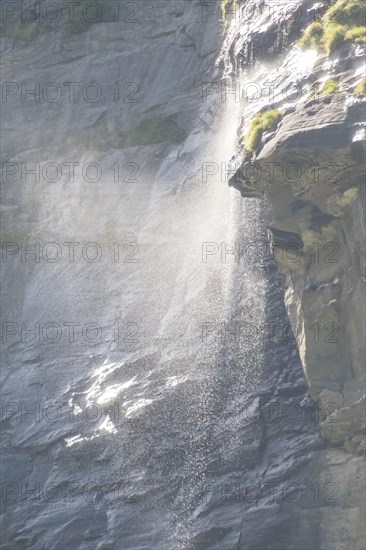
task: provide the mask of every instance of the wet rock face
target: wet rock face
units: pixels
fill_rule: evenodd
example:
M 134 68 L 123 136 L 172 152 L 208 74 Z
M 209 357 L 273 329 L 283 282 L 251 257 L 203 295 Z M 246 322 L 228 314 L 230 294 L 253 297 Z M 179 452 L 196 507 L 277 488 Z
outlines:
M 337 414 L 338 426 L 333 426 L 332 439 L 338 443 L 350 440 L 363 429 L 364 421 L 356 404 L 364 397 L 365 372 L 364 339 L 365 332 L 364 279 L 364 199 L 365 145 L 362 134 L 365 123 L 365 98 L 353 96 L 352 91 L 359 78 L 362 57 L 355 55 L 355 47 L 350 45 L 336 52 L 330 60 L 320 55 L 306 74 L 285 78 L 281 85 L 284 89 L 296 80 L 297 88 L 303 92 L 291 106 L 278 95 L 272 101 L 276 108 L 282 109 L 283 117 L 276 131 L 264 137 L 254 156 L 241 148 L 233 160 L 238 168 L 229 183 L 247 197 L 266 195 L 272 219 L 269 233 L 274 258 L 285 278 L 287 310 L 296 329 L 299 349 L 308 383 L 313 397 L 325 405 L 329 403 L 329 395 L 333 395 L 333 405 L 337 411 L 330 411 L 330 416 Z M 331 78 L 339 81 L 339 92 L 328 96 L 320 94 L 313 98 L 309 85 Z M 273 74 L 285 75 L 289 63 L 286 58 Z M 246 41 L 254 39 L 259 30 L 253 29 Z M 296 47 L 292 47 L 289 59 L 296 54 Z M 260 105 L 261 110 L 267 106 L 264 100 Z M 329 431 L 325 426 L 324 433 L 330 438 Z
M 365 165 L 355 153 L 355 146 L 363 148 L 363 143 L 353 141 L 358 125 L 363 121 L 364 105 L 361 101 L 347 105 L 344 97 L 335 97 L 326 102 L 321 99 L 316 105 L 304 106 L 285 117 L 277 133 L 263 148 L 254 162 L 264 172 L 270 165 L 274 171 L 257 191 L 264 192 L 269 202 L 273 220 L 270 233 L 274 258 L 285 279 L 288 290 L 286 300 L 290 317 L 296 327 L 300 353 L 312 396 L 325 404 L 324 391 L 338 392 L 342 399 L 335 399 L 336 406 L 351 405 L 362 397 L 364 390 L 364 281 L 364 177 Z M 362 431 L 363 421 L 356 416 L 350 431 L 343 428 L 339 410 L 339 434 L 335 425 L 331 436 L 337 444 Z
M 288 178 L 275 176 L 266 187 L 265 192 L 271 206 L 274 228 L 293 232 L 302 241 L 302 245 L 290 234 L 287 245 L 274 249 L 274 257 L 286 280 L 286 285 L 293 290 L 287 294 L 288 307 L 295 325 L 301 327 L 298 335 L 300 352 L 313 397 L 322 399 L 323 390 L 339 391 L 348 405 L 362 396 L 364 385 L 364 305 L 362 296 L 364 291 L 363 267 L 364 249 L 364 190 L 363 175 L 366 166 L 354 154 L 355 144 L 352 140 L 363 117 L 363 106 L 361 102 L 347 106 L 342 97 L 310 106 L 312 112 L 317 106 L 320 113 L 310 114 L 306 106 L 285 117 L 275 137 L 263 147 L 255 161 L 264 168 L 265 163 L 286 167 Z M 272 231 L 272 242 L 276 245 L 275 235 Z
M 240 147 L 232 160 L 233 175 L 229 183 L 247 197 L 265 197 L 271 217 L 269 232 L 273 257 L 284 279 L 286 289 L 285 304 L 292 324 L 306 378 L 312 397 L 321 404 L 324 416 L 321 420 L 321 433 L 328 443 L 344 449 L 332 451 L 316 465 L 333 480 L 344 478 L 347 490 L 343 503 L 318 522 L 319 548 L 344 547 L 363 548 L 365 537 L 364 526 L 364 459 L 360 456 L 365 450 L 365 354 L 364 349 L 365 327 L 365 226 L 364 222 L 365 188 L 365 96 L 354 96 L 353 90 L 363 74 L 361 67 L 364 52 L 358 46 L 344 45 L 329 58 L 320 53 L 305 72 L 297 71 L 295 58 L 300 65 L 304 58 L 289 39 L 287 52 L 265 76 L 260 76 L 259 84 L 279 78 L 278 94 L 248 106 L 239 131 L 244 134 L 254 113 L 267 108 L 281 109 L 283 117 L 276 131 L 263 136 L 260 145 L 253 154 Z M 231 56 L 238 56 L 233 66 L 248 67 L 248 60 L 239 54 L 255 41 L 259 31 L 252 28 L 247 36 L 229 36 L 232 41 Z M 336 79 L 340 91 L 332 95 L 311 94 L 314 83 L 320 89 L 328 79 Z M 287 101 L 281 91 L 295 85 L 300 92 L 294 101 Z M 254 60 L 257 67 L 265 56 L 264 50 L 271 47 L 267 41 Z M 309 509 L 302 518 L 303 525 L 315 519 Z M 348 516 L 345 509 L 351 501 L 354 507 Z M 346 521 L 353 525 L 353 532 L 344 526 Z M 253 79 L 253 72 L 247 71 L 247 80 Z M 326 527 L 325 521 L 330 521 L 332 533 Z M 289 66 L 294 68 L 293 75 L 288 70 Z
M 308 398 L 296 349 L 282 341 L 270 346 L 272 355 L 261 390 L 245 399 L 237 381 L 243 371 L 221 366 L 206 394 L 229 396 L 226 411 L 216 411 L 220 421 L 208 431 L 203 406 L 211 407 L 195 388 L 202 380 L 186 384 L 150 408 L 141 406 L 146 435 L 141 444 L 133 423 L 125 424 L 112 439 L 108 432 L 95 439 L 95 425 L 76 413 L 72 425 L 67 419 L 50 430 L 48 425 L 34 421 L 18 428 L 19 412 L 5 419 L 5 438 L 9 440 L 7 479 L 63 485 L 69 491 L 68 480 L 77 479 L 81 493 L 63 503 L 14 505 L 4 516 L 9 525 L 9 545 L 64 548 L 172 548 L 177 546 L 166 517 L 176 527 L 188 516 L 189 541 L 183 532 L 177 543 L 182 547 L 259 550 L 266 548 L 362 549 L 362 437 L 362 389 L 361 294 L 362 193 L 359 179 L 362 145 L 351 137 L 360 115 L 358 102 L 346 108 L 330 99 L 300 107 L 289 105 L 278 131 L 266 136 L 256 162 L 263 172 L 259 184 L 253 174 L 253 159 L 241 150 L 237 152 L 245 169 L 245 180 L 232 181 L 244 196 L 262 197 L 264 190 L 273 215 L 269 231 L 273 254 L 287 284 L 286 302 L 310 388 L 328 415 L 321 418 L 323 435 L 345 449 L 324 449 L 313 415 L 314 403 Z M 4 38 L 6 80 L 20 84 L 10 89 L 4 123 L 9 140 L 2 154 L 9 170 L 3 196 L 3 229 L 6 240 L 26 242 L 98 241 L 112 255 L 111 243 L 141 239 L 149 244 L 160 216 L 155 206 L 163 196 L 183 201 L 176 188 L 191 185 L 186 167 L 213 137 L 214 110 L 209 103 L 202 110 L 202 83 L 220 77 L 213 67 L 223 40 L 218 5 L 200 0 L 139 0 L 123 3 L 117 23 L 109 12 L 100 23 L 69 25 L 62 20 L 48 26 L 9 29 Z M 36 348 L 28 341 L 5 347 L 6 372 L 5 391 L 9 400 L 33 404 L 73 403 L 74 396 L 86 395 L 97 379 L 105 390 L 149 370 L 162 349 L 149 346 L 161 327 L 153 305 L 161 299 L 169 318 L 180 317 L 168 292 L 170 254 L 161 252 L 171 244 L 142 249 L 150 264 L 136 276 L 129 265 L 107 260 L 98 265 L 77 261 L 55 272 L 51 265 L 4 263 L 4 305 L 9 319 L 76 322 L 98 321 L 108 335 L 91 348 L 78 340 L 71 345 L 50 346 L 44 338 Z M 255 57 L 273 59 L 310 18 L 296 19 L 290 11 L 275 18 L 263 9 L 250 45 L 246 41 L 250 29 L 239 23 L 229 29 L 224 58 L 248 65 Z M 98 161 L 105 177 L 100 182 L 70 181 L 69 170 L 58 181 L 36 181 L 32 175 L 21 181 L 21 163 L 58 162 L 65 171 L 65 163 Z M 148 355 L 140 357 L 132 345 L 127 374 L 107 364 L 100 374 L 102 360 L 107 356 L 119 362 L 119 349 L 111 335 L 116 315 L 125 320 L 141 320 L 150 331 L 142 339 Z M 267 309 L 272 323 L 283 317 L 282 287 L 272 272 Z M 99 499 L 94 482 L 109 488 L 122 481 L 121 501 Z M 188 229 L 180 219 L 162 226 L 176 249 L 177 224 L 183 239 Z M 194 505 L 192 494 L 201 496 L 201 467 L 209 476 L 204 501 Z M 170 356 L 176 358 L 176 349 L 192 365 L 197 348 L 173 348 Z M 39 92 L 21 101 L 22 83 L 39 84 Z M 329 161 L 349 163 L 335 182 Z M 282 164 L 295 161 L 307 175 L 298 180 L 293 164 L 284 173 Z M 101 101 L 94 101 L 98 87 L 82 88 L 91 80 L 101 86 Z M 286 414 L 300 407 L 303 414 L 295 423 Z M 139 481 L 132 489 L 122 484 L 132 475 Z M 258 2 L 245 2 L 247 20 Z M 317 79 L 315 72 L 309 71 L 304 84 Z M 113 179 L 117 163 L 126 171 Z M 312 174 L 314 161 L 325 167 Z M 168 260 L 163 266 L 155 261 L 161 255 Z M 131 399 L 143 396 L 138 386 Z M 242 409 L 237 418 L 235 396 Z M 177 279 L 191 281 L 184 271 Z M 338 146 L 329 145 L 336 132 Z M 133 162 L 140 166 L 137 182 Z M 61 88 L 46 88 L 53 81 Z M 61 101 L 51 101 L 61 91 Z M 315 177 L 325 185 L 313 185 Z M 309 2 L 295 4 L 305 9 Z
M 232 60 L 234 67 L 249 68 L 256 62 L 261 59 L 269 62 L 282 54 L 284 48 L 292 41 L 297 38 L 301 29 L 321 15 L 324 10 L 324 5 L 315 6 L 311 0 L 295 0 L 290 3 L 281 5 L 264 1 L 236 2 L 237 11 L 231 13 L 234 17 L 227 39 L 229 43 L 228 53 Z
M 14 83 L 7 88 L 4 128 L 11 136 L 19 124 L 24 128 L 20 136 L 8 139 L 2 154 L 9 160 L 14 154 L 14 147 L 23 154 L 32 150 L 31 158 L 46 159 L 47 155 L 79 153 L 81 142 L 86 150 L 105 152 L 125 147 L 183 141 L 201 103 L 202 89 L 201 83 L 212 74 L 212 67 L 219 51 L 222 38 L 219 18 L 208 10 L 206 14 L 200 1 L 187 2 L 183 0 L 147 2 L 139 0 L 130 4 L 103 0 L 95 5 L 100 7 L 100 14 L 91 8 L 85 12 L 75 9 L 72 22 L 66 7 L 52 22 L 52 2 L 44 2 L 41 13 L 35 11 L 40 2 L 29 2 L 23 6 L 25 22 L 20 22 L 20 7 L 9 13 L 3 27 L 3 56 L 7 82 Z M 79 6 L 88 6 L 84 0 Z

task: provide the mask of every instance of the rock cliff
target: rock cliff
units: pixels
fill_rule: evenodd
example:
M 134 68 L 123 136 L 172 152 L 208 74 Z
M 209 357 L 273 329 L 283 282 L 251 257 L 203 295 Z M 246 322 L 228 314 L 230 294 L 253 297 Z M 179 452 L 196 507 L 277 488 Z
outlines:
M 322 53 L 315 56 L 303 75 L 299 70 L 292 73 L 288 70 L 295 57 L 299 63 L 305 61 L 297 45 L 286 45 L 290 52 L 266 80 L 272 82 L 273 96 L 270 104 L 267 97 L 257 108 L 264 113 L 269 105 L 281 111 L 282 119 L 275 131 L 265 133 L 253 154 L 247 152 L 243 144 L 233 163 L 237 170 L 228 183 L 239 189 L 244 196 L 265 196 L 272 218 L 269 235 L 273 256 L 285 280 L 287 309 L 294 328 L 305 373 L 312 395 L 326 407 L 332 402 L 334 407 L 322 427 L 325 435 L 338 443 L 343 442 L 350 448 L 365 449 L 364 431 L 365 368 L 364 340 L 365 332 L 365 306 L 364 302 L 365 280 L 365 232 L 364 215 L 365 193 L 365 95 L 353 93 L 363 74 L 363 49 L 358 45 L 346 42 L 330 54 Z M 232 56 L 239 57 L 247 42 L 255 45 L 259 30 L 253 29 L 244 39 L 233 36 Z M 302 19 L 305 25 L 304 9 L 308 3 L 297 3 L 302 17 L 289 18 L 287 35 L 292 31 L 294 19 Z M 337 83 L 336 91 L 330 94 L 321 93 L 329 79 Z M 253 104 L 245 117 L 247 125 L 253 112 Z M 329 421 L 337 419 L 330 435 Z M 264 57 L 266 49 L 261 48 L 259 58 Z M 278 24 L 270 18 L 270 28 Z M 244 134 L 248 130 L 244 123 L 241 130 Z M 266 87 L 259 81 L 261 91 Z M 286 18 L 282 18 L 282 24 L 286 26 Z
M 307 48 L 304 52 L 299 47 L 300 30 L 308 27 L 311 3 L 297 2 L 292 12 L 281 18 L 281 30 L 277 19 L 258 7 L 258 24 L 246 33 L 240 32 L 249 6 L 239 3 L 236 23 L 232 21 L 228 49 L 232 67 L 243 70 L 243 88 L 256 85 L 251 100 L 246 97 L 246 109 L 238 131 L 244 139 L 231 163 L 230 184 L 239 190 L 244 197 L 265 197 L 271 220 L 268 233 L 272 254 L 284 279 L 286 308 L 293 327 L 305 375 L 312 397 L 319 402 L 324 414 L 320 424 L 322 436 L 336 449 L 329 456 L 342 456 L 343 472 L 347 477 L 354 457 L 365 453 L 365 256 L 365 119 L 364 48 L 361 44 L 343 40 L 329 52 Z M 257 112 L 265 112 L 270 108 L 281 112 L 281 120 L 276 129 L 264 130 L 251 151 L 245 145 L 245 136 L 250 130 L 250 122 Z M 359 485 L 357 506 L 353 511 L 359 519 L 353 544 L 360 549 L 364 543 L 363 515 L 365 505 L 363 488 L 365 480 L 362 467 L 356 477 Z M 321 10 L 313 21 L 323 21 L 328 5 L 319 5 Z M 275 38 L 278 33 L 287 40 L 285 46 Z M 337 548 L 343 545 L 336 536 L 332 543 Z M 272 64 L 267 61 L 267 51 L 272 55 Z M 329 520 L 334 528 L 336 514 Z M 347 488 L 351 491 L 352 483 L 348 477 Z M 325 471 L 329 471 L 329 462 L 325 459 Z
M 8 246 L 2 268 L 4 318 L 11 333 L 3 340 L 4 392 L 11 404 L 3 417 L 5 481 L 24 489 L 77 487 L 70 498 L 10 498 L 1 519 L 7 524 L 3 548 L 164 549 L 177 548 L 259 550 L 267 549 L 364 550 L 363 434 L 363 262 L 362 111 L 365 97 L 352 94 L 361 77 L 362 46 L 347 43 L 330 55 L 299 51 L 295 42 L 313 17 L 322 17 L 326 7 L 299 0 L 285 6 L 269 2 L 182 0 L 138 0 L 128 2 L 100 1 L 102 16 L 89 11 L 90 22 L 76 9 L 74 21 L 51 0 L 40 21 L 19 21 L 18 4 L 7 13 L 2 41 L 4 69 L 3 126 L 7 138 L 3 145 L 2 236 Z M 255 113 L 271 108 L 282 112 L 279 127 L 263 134 L 254 151 L 239 147 L 232 161 L 230 182 L 244 197 L 265 198 L 271 218 L 268 240 L 286 287 L 285 302 L 312 397 L 321 403 L 322 432 L 327 444 L 319 437 L 296 348 L 284 340 L 270 342 L 264 378 L 251 390 L 251 370 L 261 369 L 256 341 L 246 333 L 244 361 L 227 365 L 226 345 L 214 365 L 201 341 L 201 328 L 191 316 L 216 315 L 223 280 L 209 267 L 209 291 L 205 287 L 197 236 L 216 240 L 227 234 L 214 229 L 224 199 L 231 225 L 241 225 L 235 235 L 251 235 L 243 211 L 262 212 L 256 201 L 241 201 L 237 212 L 222 195 L 209 202 L 215 190 L 201 180 L 202 159 L 220 161 L 207 149 L 215 138 L 223 91 L 233 88 L 243 106 L 243 119 L 236 120 L 239 134 L 244 136 Z M 271 261 L 266 267 L 269 283 L 259 291 L 248 275 L 243 289 L 234 294 L 229 305 L 237 319 L 256 312 L 255 305 L 266 292 L 268 319 L 284 318 L 282 288 Z M 115 260 L 115 243 L 139 245 L 141 265 Z M 134 327 L 139 327 L 138 343 L 115 339 L 115 325 Z M 98 322 L 103 336 L 92 341 L 81 338 L 79 328 Z M 103 254 L 100 262 L 88 261 L 83 245 L 96 242 Z M 102 426 L 84 415 L 94 401 L 101 400 Z M 289 405 L 301 408 L 301 417 L 292 423 L 282 412 L 270 417 L 277 406 L 283 411 Z M 325 98 L 321 92 L 325 80 L 337 78 L 339 91 Z M 23 418 L 23 406 L 30 410 L 38 405 L 47 418 Z M 46 326 L 63 327 L 62 338 L 52 342 Z M 62 406 L 62 419 L 47 419 L 48 407 Z M 258 257 L 248 257 L 252 273 L 259 275 Z M 108 407 L 122 403 L 118 423 Z M 65 337 L 65 327 L 75 326 L 75 340 Z M 30 14 L 40 2 L 23 1 Z M 70 260 L 70 244 L 76 242 L 76 260 Z M 114 483 L 123 488 L 115 499 Z M 255 232 L 264 247 L 262 231 Z M 37 341 L 36 324 L 42 329 Z

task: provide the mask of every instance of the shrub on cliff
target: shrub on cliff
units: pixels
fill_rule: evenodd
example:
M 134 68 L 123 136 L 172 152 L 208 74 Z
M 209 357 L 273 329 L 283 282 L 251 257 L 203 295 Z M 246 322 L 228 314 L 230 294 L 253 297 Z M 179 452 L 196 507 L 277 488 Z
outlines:
M 299 44 L 302 49 L 310 48 L 317 49 L 322 38 L 324 31 L 323 25 L 318 22 L 314 22 L 307 27 L 304 32 L 302 37 L 300 39 Z
M 344 43 L 346 30 L 344 26 L 336 23 L 331 23 L 326 25 L 325 24 L 323 37 L 322 42 L 325 48 L 328 53 L 332 53 Z
M 324 84 L 324 85 L 321 91 L 321 95 L 328 96 L 339 92 L 339 86 L 337 81 L 333 80 L 327 80 Z
M 272 109 L 255 115 L 251 121 L 247 134 L 244 138 L 244 142 L 245 146 L 248 151 L 253 153 L 258 147 L 261 141 L 264 131 L 272 131 L 276 129 L 281 119 L 282 115 L 281 111 L 274 109 Z
M 327 10 L 323 18 L 325 24 L 332 23 L 336 23 L 350 27 L 356 25 L 365 20 L 365 5 L 364 0 L 339 0 Z
M 348 30 L 345 35 L 345 39 L 353 41 L 357 43 L 362 43 L 366 44 L 366 27 L 364 26 L 355 26 Z
M 331 53 L 341 46 L 344 42 L 349 41 L 366 44 L 366 26 L 360 26 L 360 22 L 365 22 L 365 11 L 364 0 L 338 0 L 336 4 L 330 7 L 322 18 L 320 22 L 315 22 L 309 25 L 304 31 L 302 36 L 299 41 L 299 45 L 302 49 L 311 48 L 325 51 Z

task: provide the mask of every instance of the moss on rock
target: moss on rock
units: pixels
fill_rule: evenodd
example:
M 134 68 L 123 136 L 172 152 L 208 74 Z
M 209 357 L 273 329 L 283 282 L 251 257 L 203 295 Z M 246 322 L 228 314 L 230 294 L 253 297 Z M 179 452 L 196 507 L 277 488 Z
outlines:
M 264 131 L 272 131 L 276 129 L 282 117 L 282 113 L 279 110 L 273 109 L 256 114 L 251 121 L 248 132 L 244 138 L 244 143 L 247 150 L 253 153 L 258 147 L 261 141 Z
M 366 76 L 361 79 L 361 80 L 354 89 L 353 92 L 354 95 L 366 95 Z
M 339 92 L 339 86 L 337 81 L 332 79 L 330 79 L 325 82 L 323 87 L 321 91 L 321 95 L 328 96 Z

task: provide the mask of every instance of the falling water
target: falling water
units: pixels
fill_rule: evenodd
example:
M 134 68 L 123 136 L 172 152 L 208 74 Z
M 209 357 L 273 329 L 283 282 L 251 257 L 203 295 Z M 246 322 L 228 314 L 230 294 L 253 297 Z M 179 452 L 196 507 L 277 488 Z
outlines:
M 25 504 L 27 519 L 23 537 L 33 537 L 42 530 L 43 514 L 60 519 L 56 538 L 66 544 L 85 531 L 92 520 L 103 540 L 124 538 L 124 548 L 194 548 L 194 537 L 208 529 L 199 518 L 206 508 L 210 514 L 211 505 L 203 495 L 205 485 L 228 479 L 244 466 L 248 456 L 243 456 L 244 426 L 240 416 L 248 394 L 254 392 L 261 380 L 265 356 L 263 342 L 254 328 L 265 322 L 266 278 L 261 263 L 264 252 L 261 207 L 256 200 L 243 200 L 237 192 L 227 186 L 226 168 L 239 140 L 236 131 L 241 105 L 230 99 L 219 106 L 202 105 L 201 117 L 212 122 L 188 139 L 180 156 L 173 147 L 158 173 L 135 185 L 115 183 L 111 175 L 100 187 L 77 182 L 71 189 L 61 182 L 40 198 L 38 217 L 49 219 L 48 240 L 80 241 L 80 235 L 93 235 L 93 240 L 106 246 L 117 241 L 138 243 L 138 263 L 112 262 L 114 250 L 97 264 L 63 263 L 56 273 L 51 266 L 35 265 L 33 273 L 35 283 L 31 301 L 47 294 L 47 306 L 43 314 L 44 323 L 55 319 L 98 321 L 107 336 L 93 344 L 76 341 L 73 347 L 62 342 L 52 345 L 27 341 L 7 349 L 12 361 L 28 362 L 22 375 L 28 390 L 27 399 L 49 404 L 63 403 L 68 413 L 54 426 L 35 424 L 18 431 L 14 445 L 27 445 L 38 453 L 44 482 L 65 485 L 72 481 L 89 495 L 88 499 L 77 491 L 71 501 L 54 504 L 30 501 Z M 203 143 L 194 158 L 188 154 L 191 139 Z M 113 164 L 113 154 L 106 153 L 99 162 Z M 59 514 L 74 514 L 72 528 Z M 19 372 L 12 370 L 6 384 L 14 388 L 13 377 Z M 95 487 L 104 487 L 103 498 L 99 501 Z M 50 546 L 53 534 L 49 530 L 45 544 Z M 84 416 L 95 407 L 101 414 Z M 204 177 L 206 165 L 215 173 Z M 92 500 L 95 518 L 90 518 Z M 137 252 L 128 247 L 124 254 Z M 80 211 L 78 195 L 84 206 Z M 118 497 L 113 487 L 118 485 Z
M 264 324 L 266 280 L 260 263 L 264 253 L 260 203 L 254 200 L 244 201 L 237 192 L 227 187 L 226 169 L 237 144 L 236 127 L 241 107 L 233 98 L 222 106 L 220 117 L 205 139 L 208 143 L 182 184 L 161 175 L 157 177 L 144 215 L 145 225 L 139 229 L 132 226 L 131 230 L 137 236 L 142 258 L 133 303 L 127 322 L 137 322 L 142 344 L 132 358 L 121 363 L 118 354 L 106 355 L 83 385 L 83 391 L 72 392 L 71 405 L 84 408 L 91 402 L 107 404 L 118 396 L 129 420 L 137 423 L 137 434 L 124 434 L 110 419 L 99 426 L 88 436 L 80 434 L 67 441 L 68 446 L 83 446 L 85 440 L 92 441 L 104 431 L 109 433 L 107 440 L 109 446 L 122 445 L 119 467 L 132 485 L 131 490 L 145 502 L 144 506 L 135 505 L 134 525 L 122 523 L 127 546 L 133 547 L 136 536 L 151 544 L 151 532 L 156 530 L 158 548 L 190 548 L 197 511 L 202 505 L 202 488 L 242 461 L 242 438 L 239 411 L 245 402 L 245 394 L 253 392 L 261 380 L 264 357 L 263 343 L 252 327 Z M 217 173 L 204 180 L 203 171 L 207 165 Z M 131 306 L 128 293 L 120 305 L 121 309 Z M 168 176 L 175 173 L 174 164 L 168 167 Z M 86 391 L 86 403 L 81 399 Z

